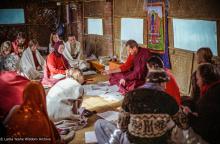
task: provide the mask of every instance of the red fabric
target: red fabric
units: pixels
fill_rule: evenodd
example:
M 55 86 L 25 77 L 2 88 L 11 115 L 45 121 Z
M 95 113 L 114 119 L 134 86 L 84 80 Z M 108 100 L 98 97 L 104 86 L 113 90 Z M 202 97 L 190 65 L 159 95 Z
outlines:
M 37 138 L 35 137 L 47 138 L 51 140 L 49 141 L 36 141 L 28 142 L 26 143 L 38 144 L 36 143 L 47 144 L 55 144 L 56 139 L 60 136 L 56 135 L 57 134 L 58 134 L 57 130 L 55 129 L 48 116 L 46 106 L 46 95 L 43 87 L 40 83 L 32 81 L 26 87 L 23 94 L 24 102 L 18 107 L 12 111 L 6 124 L 8 129 L 7 130 L 7 137 L 13 137 L 11 138 L 21 137 L 23 138 L 28 137 L 32 137 Z
M 124 78 L 126 81 L 139 80 L 144 81 L 145 83 L 146 74 L 147 76 L 148 70 L 146 68 L 146 60 L 150 58 L 151 56 L 151 54 L 149 50 L 145 48 L 139 48 L 139 52 L 134 56 L 133 64 L 133 68 L 131 72 L 127 73 Z
M 57 83 L 57 82 L 61 80 L 62 79 L 55 79 L 49 76 L 49 70 L 47 64 L 47 63 L 46 61 L 44 68 L 45 66 L 44 71 L 44 73 L 42 81 L 41 80 L 42 85 L 45 85 L 51 87 Z
M 32 52 L 33 57 L 35 65 L 36 68 L 40 66 L 39 62 L 38 61 L 36 56 L 36 52 Z
M 46 66 L 48 70 L 47 73 L 48 77 L 51 77 L 52 75 L 59 74 L 65 74 L 65 69 L 66 71 L 69 67 L 68 61 L 67 61 L 63 55 L 58 56 L 54 53 L 56 52 L 52 52 L 52 53 L 48 55 L 47 59 Z
M 123 94 L 136 88 L 139 86 L 144 84 L 145 82 L 145 78 L 147 74 L 148 70 L 146 68 L 146 61 L 151 55 L 148 49 L 142 48 L 140 48 L 138 53 L 135 56 L 134 54 L 133 64 L 130 70 L 129 70 L 125 72 L 117 73 L 110 75 L 110 77 L 109 81 L 111 85 L 118 85 L 119 87 L 119 91 Z M 119 83 L 120 79 L 125 79 L 126 83 L 125 86 L 121 86 Z
M 126 73 L 114 73 L 116 74 L 111 74 L 110 77 L 110 84 L 114 85 L 115 84 L 119 86 L 119 92 L 123 94 L 124 94 L 135 89 L 136 88 L 144 84 L 146 82 L 143 80 L 138 80 L 126 81 L 126 85 L 124 86 L 123 86 L 119 84 L 120 79 L 124 78 L 124 75 L 126 75 Z
M 209 89 L 210 88 L 214 86 L 215 85 L 220 83 L 220 79 L 219 81 L 214 82 L 208 85 L 206 84 L 203 86 L 202 87 L 200 92 L 200 96 L 203 96 Z
M 7 71 L 8 72 L 0 72 L 0 115 L 3 116 L 7 114 L 13 106 L 22 104 L 23 100 L 23 92 L 26 86 L 29 82 L 29 80 L 24 77 L 19 75 L 15 72 L 11 72 Z
M 125 63 L 120 66 L 121 72 L 123 72 L 127 71 L 131 69 L 133 65 L 134 55 L 129 55 Z
M 170 78 L 170 82 L 169 80 L 166 84 L 166 87 L 165 92 L 172 96 L 176 101 L 178 104 L 179 105 L 181 105 L 181 100 L 179 87 L 176 81 L 174 76 L 173 75 L 170 71 L 169 69 L 165 69 L 165 70 L 167 74 Z
M 16 40 L 12 42 L 12 51 L 10 52 L 13 52 L 18 55 L 19 54 L 18 49 L 18 41 Z M 28 44 L 26 40 L 24 43 L 24 48 L 25 50 L 28 46 Z

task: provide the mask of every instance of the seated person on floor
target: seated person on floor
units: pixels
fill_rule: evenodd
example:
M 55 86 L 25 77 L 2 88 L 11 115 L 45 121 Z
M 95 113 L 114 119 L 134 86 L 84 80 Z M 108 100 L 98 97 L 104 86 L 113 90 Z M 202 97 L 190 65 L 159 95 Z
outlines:
M 67 78 L 61 80 L 54 85 L 49 91 L 47 97 L 47 108 L 48 114 L 51 120 L 55 121 L 59 121 L 65 119 L 73 119 L 77 117 L 75 117 L 78 113 L 78 109 L 81 105 L 84 93 L 84 92 L 83 88 L 81 84 L 84 83 L 84 79 L 82 73 L 79 69 L 73 69 L 73 68 L 68 70 L 67 74 Z
M 59 35 L 55 32 L 52 32 L 50 36 L 49 50 L 49 54 L 50 53 L 54 51 L 54 46 L 56 42 L 60 41 Z
M 199 64 L 208 63 L 213 64 L 213 59 L 212 61 L 213 55 L 213 54 L 210 48 L 206 47 L 201 47 L 203 48 L 199 48 L 196 53 L 196 58 L 197 64 Z M 197 86 L 196 71 L 194 72 L 193 73 L 191 77 L 191 83 L 192 87 L 191 96 L 193 100 L 193 101 L 195 104 L 198 100 L 200 96 L 200 89 L 198 85 Z
M 11 53 L 11 48 L 12 50 L 11 43 L 10 41 L 6 41 L 4 42 L 3 42 L 1 46 L 1 51 L 0 49 L 2 56 L 2 64 L 6 72 L 7 71 L 18 71 L 19 69 L 19 65 L 20 59 L 15 53 Z
M 109 143 L 126 144 L 134 143 L 147 144 L 166 144 L 169 139 L 170 141 L 170 132 L 175 125 L 183 129 L 188 129 L 187 117 L 186 116 L 179 107 L 175 100 L 169 95 L 163 91 L 165 83 L 169 79 L 164 71 L 160 68 L 157 68 L 148 72 L 147 80 L 153 84 L 148 88 L 142 88 L 131 91 L 126 94 L 122 104 L 122 111 L 120 112 L 117 126 L 114 124 L 105 120 L 98 120 L 95 124 L 95 131 L 97 139 L 99 144 Z
M 12 42 L 12 49 L 13 47 L 12 52 L 13 52 L 18 55 L 19 55 L 18 45 L 20 45 L 21 46 L 22 44 L 22 48 L 23 46 L 25 50 L 28 46 L 28 42 L 25 37 L 25 34 L 23 32 L 19 32 L 17 35 L 16 39 Z
M 68 40 L 65 44 L 65 48 L 63 54 L 64 56 L 68 61 L 71 66 L 71 67 L 78 68 L 82 70 L 85 70 L 89 68 L 87 62 L 82 60 L 82 51 L 81 46 L 79 41 L 77 41 L 74 35 L 70 35 L 68 36 Z
M 220 116 L 219 118 L 220 112 L 220 96 L 219 98 L 220 90 L 220 75 L 217 67 L 214 65 L 207 63 L 203 64 L 201 64 L 196 71 L 196 75 L 197 83 L 200 89 L 200 96 L 195 104 L 195 112 L 190 112 L 188 109 L 189 113 L 190 124 L 195 133 L 196 133 L 202 137 L 203 139 L 209 143 L 214 144 L 219 144 L 220 142 L 219 133 L 220 135 Z
M 145 83 L 145 78 L 147 73 L 147 69 L 145 65 L 146 61 L 150 56 L 150 53 L 148 49 L 142 48 L 138 46 L 137 42 L 133 40 L 129 40 L 126 44 L 126 47 L 128 51 L 129 55 L 125 64 L 121 65 L 119 68 L 112 70 L 107 70 L 103 71 L 103 74 L 110 74 L 110 78 L 109 81 L 111 85 L 117 84 L 120 88 L 119 91 L 124 94 L 125 93 L 132 90 Z
M 49 143 L 52 144 L 59 142 L 60 142 L 60 137 L 54 125 L 49 119 L 47 112 L 46 105 L 46 97 L 44 89 L 40 83 L 36 82 L 30 82 L 24 90 L 23 96 L 24 100 L 24 102 L 20 105 L 14 106 L 4 121 L 4 124 L 7 130 L 7 137 L 14 138 L 39 138 L 37 137 L 49 139 L 41 142 L 47 144 Z M 37 141 L 33 143 L 39 143 L 39 141 Z
M 26 78 L 17 74 L 17 72 L 13 71 L 6 71 L 0 67 L 0 91 L 1 89 L 0 96 L 0 121 L 2 121 L 11 109 L 13 106 L 22 104 L 23 100 L 23 92 L 26 86 L 29 82 L 30 81 Z
M 165 83 L 165 87 L 164 91 L 174 98 L 178 104 L 179 106 L 181 103 L 181 99 L 180 95 L 179 86 L 178 86 L 174 76 L 173 75 L 170 71 L 169 69 L 165 68 L 164 69 L 164 65 L 162 59 L 158 56 L 152 56 L 152 57 L 148 59 L 146 65 L 147 63 L 147 67 L 149 70 L 155 67 L 155 66 L 165 70 L 165 71 L 168 76 L 170 80 L 169 81 Z M 140 87 L 144 88 L 148 88 L 151 84 L 152 86 L 152 83 L 147 82 L 142 86 Z
M 81 129 L 86 126 L 87 122 L 87 118 L 80 114 L 79 108 L 80 108 L 82 103 L 84 92 L 84 90 L 82 86 L 82 83 L 84 83 L 84 79 L 82 73 L 79 69 L 69 69 L 67 73 L 67 78 L 59 81 L 50 89 L 46 98 L 47 98 L 47 109 L 49 117 L 55 124 L 61 135 L 66 135 L 64 139 L 66 143 L 67 142 L 73 139 L 75 131 Z
M 67 71 L 70 67 L 69 63 L 68 62 L 64 56 L 63 57 L 63 52 L 65 47 L 63 41 L 59 41 L 55 43 L 54 47 L 54 51 L 47 56 L 46 63 L 46 67 L 44 73 L 44 78 L 51 78 L 55 77 L 55 75 L 61 74 L 65 76 L 65 75 Z
M 17 54 L 19 58 L 21 58 L 25 49 L 24 46 L 25 45 L 19 44 L 17 45 L 18 53 L 19 54 Z
M 23 52 L 20 63 L 21 71 L 26 76 L 30 79 L 39 79 L 43 77 L 43 70 L 45 62 L 44 58 L 41 55 L 37 49 L 38 49 L 39 45 L 38 46 L 38 41 L 35 39 L 29 41 L 29 47 Z

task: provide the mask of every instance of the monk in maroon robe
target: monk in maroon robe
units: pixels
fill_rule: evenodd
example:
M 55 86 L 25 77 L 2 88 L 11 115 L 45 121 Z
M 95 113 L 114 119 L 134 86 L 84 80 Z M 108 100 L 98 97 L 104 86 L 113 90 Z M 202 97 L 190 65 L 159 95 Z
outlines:
M 148 49 L 142 48 L 138 46 L 137 42 L 133 40 L 129 40 L 126 44 L 126 48 L 128 49 L 129 55 L 127 60 L 125 64 L 124 64 L 120 67 L 116 69 L 111 70 L 107 70 L 102 73 L 111 75 L 109 81 L 111 85 L 118 85 L 119 87 L 119 91 L 123 94 L 136 88 L 139 86 L 144 84 L 145 82 L 145 78 L 147 74 L 148 71 L 145 65 L 146 60 L 150 57 L 151 54 L 150 53 Z

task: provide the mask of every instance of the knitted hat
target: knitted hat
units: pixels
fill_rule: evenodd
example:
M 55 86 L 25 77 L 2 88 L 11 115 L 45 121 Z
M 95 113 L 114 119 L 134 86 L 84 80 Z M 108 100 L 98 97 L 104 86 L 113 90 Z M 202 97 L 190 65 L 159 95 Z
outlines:
M 163 68 L 155 67 L 151 69 L 150 68 L 146 79 L 147 82 L 158 83 L 166 82 L 170 80 L 170 79 L 167 74 L 164 70 Z

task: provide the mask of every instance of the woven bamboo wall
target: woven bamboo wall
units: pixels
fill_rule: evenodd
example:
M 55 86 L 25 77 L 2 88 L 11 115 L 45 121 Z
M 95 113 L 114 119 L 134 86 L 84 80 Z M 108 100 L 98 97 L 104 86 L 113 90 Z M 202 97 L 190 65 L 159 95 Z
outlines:
M 84 5 L 84 11 L 85 9 L 84 13 L 85 11 L 84 16 L 87 17 L 99 17 L 103 18 L 104 16 L 104 8 L 105 2 L 101 1 L 93 1 L 91 2 L 85 2 Z
M 112 24 L 113 26 L 112 19 L 112 2 L 98 1 L 93 1 L 89 2 L 85 2 L 84 5 L 84 50 L 88 51 L 86 50 L 90 49 L 88 48 L 95 49 L 95 52 L 96 56 L 109 56 L 113 55 L 113 49 L 112 36 L 113 38 L 112 29 Z M 88 35 L 87 32 L 87 19 L 89 18 L 99 18 L 103 19 L 103 36 L 95 35 Z
M 220 34 L 220 11 L 217 0 L 198 0 L 194 1 L 190 0 L 170 0 L 169 5 L 169 40 L 170 54 L 170 58 L 172 66 L 172 71 L 173 73 L 176 77 L 177 81 L 180 86 L 182 94 L 187 95 L 191 94 L 190 93 L 191 87 L 190 83 L 191 81 L 191 74 L 196 70 L 198 65 L 197 65 L 195 57 L 195 53 L 191 51 L 187 51 L 179 49 L 174 48 L 173 35 L 172 17 L 177 18 L 194 19 L 213 20 L 217 21 L 217 37 L 218 45 L 217 43 L 218 50 L 218 54 L 220 54 L 220 38 L 219 40 Z
M 114 15 L 117 17 L 144 17 L 146 15 L 143 9 L 144 1 L 145 0 L 115 0 L 115 11 Z
M 135 0 L 137 1 L 131 0 L 115 0 L 114 7 L 114 20 L 113 18 L 114 24 L 114 45 L 114 51 L 116 56 L 119 57 L 120 57 L 120 49 L 122 45 L 122 41 L 120 40 L 121 34 L 121 18 L 140 18 L 144 19 L 144 43 L 142 46 L 146 47 L 147 35 L 147 26 L 146 13 L 143 8 L 144 4 L 144 0 Z
M 218 0 L 170 0 L 169 4 L 170 2 L 169 16 L 174 17 L 192 18 L 218 19 L 220 19 L 220 15 L 219 2 Z

